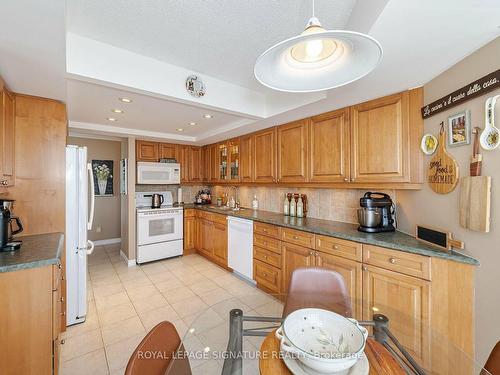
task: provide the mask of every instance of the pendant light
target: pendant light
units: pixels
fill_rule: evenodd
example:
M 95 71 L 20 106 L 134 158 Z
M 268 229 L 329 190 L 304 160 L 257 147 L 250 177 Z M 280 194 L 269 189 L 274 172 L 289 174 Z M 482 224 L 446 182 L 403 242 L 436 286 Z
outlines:
M 254 74 L 257 80 L 264 85 L 276 90 L 288 92 L 312 92 L 326 90 L 345 85 L 363 77 L 372 71 L 378 64 L 382 57 L 382 48 L 378 41 L 368 35 L 353 31 L 339 30 L 325 30 L 314 13 L 314 0 L 312 0 L 312 16 L 307 23 L 305 29 L 301 34 L 278 43 L 267 50 L 257 59 L 254 69 Z

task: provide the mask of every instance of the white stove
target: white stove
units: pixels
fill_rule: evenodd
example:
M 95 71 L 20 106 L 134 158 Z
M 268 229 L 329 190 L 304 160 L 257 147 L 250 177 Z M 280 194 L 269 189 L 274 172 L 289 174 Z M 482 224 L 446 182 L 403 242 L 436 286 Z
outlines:
M 173 206 L 172 192 L 143 192 L 136 194 L 137 222 L 137 263 L 139 264 L 156 260 L 182 255 L 183 251 L 183 207 Z M 152 194 L 162 194 L 164 203 L 160 208 L 151 208 Z

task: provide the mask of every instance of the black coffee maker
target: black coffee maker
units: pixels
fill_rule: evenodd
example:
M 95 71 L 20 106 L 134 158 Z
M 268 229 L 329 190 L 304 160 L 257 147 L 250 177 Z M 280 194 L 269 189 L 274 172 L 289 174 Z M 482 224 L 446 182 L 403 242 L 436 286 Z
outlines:
M 21 245 L 21 241 L 15 241 L 13 236 L 23 231 L 23 226 L 21 220 L 17 217 L 12 215 L 12 209 L 14 200 L 8 199 L 0 199 L 0 251 L 10 251 L 14 250 L 19 249 Z M 14 229 L 12 224 L 15 222 L 17 229 Z
M 360 204 L 361 208 L 358 209 L 357 213 L 359 224 L 358 230 L 363 232 L 374 233 L 395 231 L 395 207 L 393 202 L 389 195 L 383 193 L 373 192 L 367 192 L 360 200 Z

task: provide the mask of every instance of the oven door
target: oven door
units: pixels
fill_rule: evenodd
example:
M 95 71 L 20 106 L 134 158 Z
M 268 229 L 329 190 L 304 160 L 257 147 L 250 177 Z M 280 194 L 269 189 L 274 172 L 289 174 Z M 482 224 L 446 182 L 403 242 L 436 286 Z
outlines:
M 143 245 L 182 239 L 183 237 L 183 211 L 179 210 L 157 209 L 159 210 L 152 211 L 138 212 L 137 217 L 137 242 L 139 246 Z
M 144 162 L 137 162 L 137 180 L 138 184 L 180 184 L 180 165 L 176 163 L 166 163 Z

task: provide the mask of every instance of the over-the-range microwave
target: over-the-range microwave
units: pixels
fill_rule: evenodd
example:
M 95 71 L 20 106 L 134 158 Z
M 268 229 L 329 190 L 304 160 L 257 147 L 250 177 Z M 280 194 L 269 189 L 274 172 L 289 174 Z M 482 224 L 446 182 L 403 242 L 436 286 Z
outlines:
M 180 164 L 176 163 L 169 163 L 147 162 L 137 162 L 137 184 L 180 184 Z

